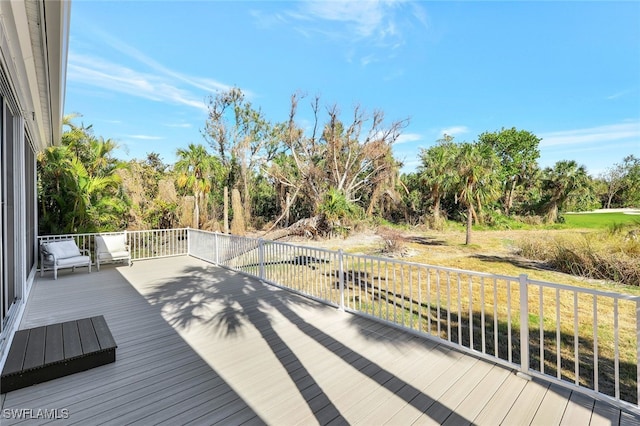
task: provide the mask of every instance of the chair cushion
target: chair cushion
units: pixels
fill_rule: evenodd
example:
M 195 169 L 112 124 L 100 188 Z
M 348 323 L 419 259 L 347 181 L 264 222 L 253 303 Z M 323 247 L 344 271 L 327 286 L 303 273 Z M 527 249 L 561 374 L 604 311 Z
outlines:
M 64 240 L 60 241 L 54 241 L 43 244 L 43 249 L 46 253 L 50 254 L 55 255 L 58 260 L 72 257 L 81 256 L 81 254 L 74 240 Z
M 88 256 L 75 256 L 77 257 L 73 257 L 58 259 L 57 263 L 58 267 L 73 266 L 88 265 L 90 262 L 90 257 Z
M 127 251 L 126 242 L 126 236 L 123 234 L 116 235 L 108 235 L 96 236 L 95 240 L 97 247 L 98 253 L 110 253 L 125 252 Z
M 100 260 L 112 260 L 127 259 L 130 257 L 130 253 L 127 251 L 122 251 L 120 252 L 99 252 L 98 256 Z

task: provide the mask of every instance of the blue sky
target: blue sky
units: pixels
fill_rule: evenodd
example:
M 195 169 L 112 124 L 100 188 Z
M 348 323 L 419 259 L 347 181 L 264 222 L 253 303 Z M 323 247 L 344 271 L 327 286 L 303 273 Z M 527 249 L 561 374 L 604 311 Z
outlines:
M 76 123 L 92 124 L 96 135 L 115 140 L 121 146 L 115 155 L 121 159 L 144 158 L 148 152 L 158 152 L 166 163 L 174 163 L 176 149 L 192 143 L 206 143 L 201 134 L 207 116 L 206 97 L 235 86 L 241 88 L 255 107 L 260 107 L 269 120 L 276 122 L 287 120 L 290 97 L 295 91 L 321 97 L 322 106 L 339 105 L 348 121 L 348 114 L 357 103 L 368 111 L 383 110 L 388 120 L 411 119 L 394 149 L 397 158 L 405 162 L 404 172 L 416 169 L 421 148 L 429 147 L 446 132 L 459 141 L 475 141 L 480 133 L 514 127 L 529 131 L 542 138 L 540 164 L 543 168 L 563 159 L 576 160 L 595 176 L 630 154 L 640 156 L 640 2 L 544 2 L 318 1 L 105 1 L 74 0 L 72 6 L 65 114 L 82 113 Z M 308 101 L 300 103 L 300 125 L 312 116 Z

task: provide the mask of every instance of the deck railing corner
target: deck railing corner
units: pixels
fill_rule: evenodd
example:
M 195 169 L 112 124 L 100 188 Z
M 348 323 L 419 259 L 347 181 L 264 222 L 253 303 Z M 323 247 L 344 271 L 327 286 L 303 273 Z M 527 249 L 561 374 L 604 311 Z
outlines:
M 530 365 L 529 356 L 529 321 L 528 314 L 529 316 L 528 297 L 529 292 L 528 289 L 528 276 L 525 274 L 519 274 L 520 306 L 520 372 L 526 375 L 529 374 Z

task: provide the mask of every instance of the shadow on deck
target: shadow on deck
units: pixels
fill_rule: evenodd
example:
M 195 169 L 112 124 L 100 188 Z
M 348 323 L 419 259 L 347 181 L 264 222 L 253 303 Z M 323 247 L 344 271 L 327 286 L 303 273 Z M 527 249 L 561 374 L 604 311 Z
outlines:
M 441 424 L 518 424 L 536 422 L 558 425 L 561 421 L 578 424 L 638 422 L 638 418 L 606 404 L 549 384 L 521 379 L 508 370 L 388 326 L 340 311 L 297 295 L 186 256 L 137 262 L 133 267 L 111 267 L 91 275 L 65 274 L 57 280 L 39 279 L 31 294 L 21 329 L 93 315 L 104 315 L 118 345 L 118 362 L 7 394 L 2 404 L 3 425 L 46 409 L 59 416 L 62 423 L 223 424 L 410 424 L 415 422 Z

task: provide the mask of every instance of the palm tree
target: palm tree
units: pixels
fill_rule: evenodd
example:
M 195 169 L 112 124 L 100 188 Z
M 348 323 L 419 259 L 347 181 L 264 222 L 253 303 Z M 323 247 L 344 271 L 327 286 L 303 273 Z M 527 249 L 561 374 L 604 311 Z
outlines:
M 462 143 L 455 161 L 457 176 L 455 184 L 456 192 L 456 199 L 466 207 L 467 213 L 466 236 L 465 244 L 471 244 L 471 230 L 474 218 L 478 222 L 482 214 L 483 205 L 497 199 L 500 195 L 499 180 L 496 172 L 499 168 L 499 161 L 495 153 L 488 147 L 476 144 Z
M 543 188 L 547 192 L 546 199 L 543 205 L 546 223 L 552 223 L 558 220 L 558 211 L 568 199 L 571 194 L 583 188 L 589 184 L 589 177 L 585 167 L 572 160 L 561 160 L 556 163 L 553 168 L 546 168 L 543 173 Z
M 445 134 L 443 138 L 437 141 L 438 144 L 422 151 L 420 155 L 422 163 L 418 168 L 419 175 L 429 193 L 429 195 L 433 202 L 432 212 L 436 223 L 440 221 L 441 200 L 453 184 L 453 178 L 452 171 L 454 168 L 454 164 L 459 148 L 457 144 L 453 142 L 453 137 Z
M 38 174 L 40 218 L 40 232 L 45 233 L 67 233 L 100 231 L 120 228 L 127 202 L 118 194 L 121 178 L 113 172 L 96 174 L 89 171 L 88 167 L 75 154 L 68 145 L 58 147 L 50 147 L 38 155 Z
M 193 193 L 195 198 L 194 214 L 195 218 L 196 228 L 200 228 L 200 202 L 212 189 L 211 177 L 215 162 L 203 145 L 190 144 L 186 150 L 181 148 L 177 150 L 178 160 L 175 164 L 175 169 L 178 173 L 176 184 L 180 187 L 187 189 Z
M 120 176 L 112 173 L 100 176 L 91 174 L 85 165 L 76 158 L 72 158 L 68 164 L 66 183 L 68 198 L 73 204 L 73 208 L 67 212 L 66 222 L 71 232 L 75 232 L 79 229 L 92 231 L 106 229 L 109 224 L 115 224 L 121 212 L 121 200 L 114 196 L 121 182 Z

